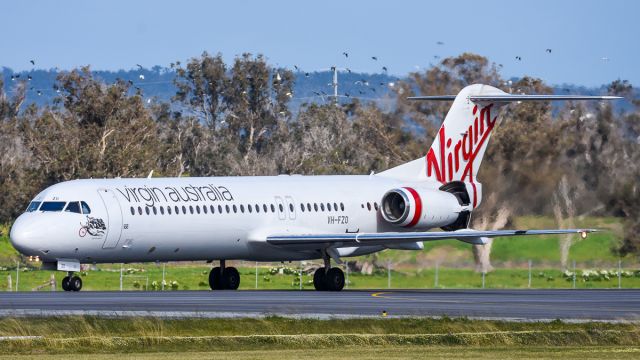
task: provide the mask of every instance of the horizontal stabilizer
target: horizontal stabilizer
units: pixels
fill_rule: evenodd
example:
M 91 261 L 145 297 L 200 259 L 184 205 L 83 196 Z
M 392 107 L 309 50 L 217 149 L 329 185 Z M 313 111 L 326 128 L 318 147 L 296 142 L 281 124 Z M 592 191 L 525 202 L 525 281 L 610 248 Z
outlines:
M 476 95 L 478 96 L 471 95 L 467 98 L 472 102 L 505 102 L 528 101 L 558 101 L 581 100 L 611 100 L 622 99 L 622 97 L 616 96 L 597 96 L 575 95 Z M 456 97 L 456 95 L 442 95 L 440 96 L 421 96 L 409 97 L 406 99 L 413 100 L 438 101 L 453 101 Z

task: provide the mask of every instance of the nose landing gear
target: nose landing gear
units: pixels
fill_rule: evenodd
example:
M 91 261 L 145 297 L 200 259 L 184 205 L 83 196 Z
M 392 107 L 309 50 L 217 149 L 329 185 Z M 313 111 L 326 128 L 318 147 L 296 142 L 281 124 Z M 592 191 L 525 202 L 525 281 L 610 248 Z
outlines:
M 220 260 L 220 267 L 215 267 L 211 269 L 209 276 L 209 284 L 212 290 L 234 290 L 238 289 L 240 282 L 240 275 L 237 269 L 233 267 L 225 267 L 225 260 Z
M 82 281 L 80 277 L 79 276 L 75 276 L 74 277 L 73 272 L 69 272 L 67 276 L 65 276 L 62 280 L 62 289 L 65 291 L 72 291 L 77 292 L 81 290 L 82 286 Z

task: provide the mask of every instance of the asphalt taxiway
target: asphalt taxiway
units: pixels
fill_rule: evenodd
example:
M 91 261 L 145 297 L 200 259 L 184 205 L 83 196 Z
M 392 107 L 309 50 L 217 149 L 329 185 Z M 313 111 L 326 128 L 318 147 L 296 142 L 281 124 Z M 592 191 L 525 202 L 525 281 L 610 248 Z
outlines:
M 77 293 L 69 292 L 0 292 L 0 316 L 18 316 L 22 315 L 41 316 L 79 314 L 114 316 L 145 315 L 177 317 L 189 316 L 208 317 L 248 317 L 274 315 L 298 317 L 331 318 L 365 317 L 380 316 L 384 312 L 390 316 L 443 316 L 531 321 L 560 319 L 576 321 L 640 321 L 640 289 L 626 290 L 606 290 L 375 290 L 367 291 L 357 290 L 337 292 L 297 291 L 176 291 L 154 292 L 104 292 L 82 291 Z

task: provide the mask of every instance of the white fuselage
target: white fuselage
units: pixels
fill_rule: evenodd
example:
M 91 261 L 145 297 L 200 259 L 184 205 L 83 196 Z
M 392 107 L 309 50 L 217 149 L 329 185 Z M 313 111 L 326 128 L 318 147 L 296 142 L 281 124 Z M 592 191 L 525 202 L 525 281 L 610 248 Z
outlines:
M 91 211 L 27 211 L 16 220 L 11 230 L 11 241 L 18 250 L 28 256 L 37 256 L 43 261 L 52 262 L 62 259 L 74 259 L 83 263 L 170 261 L 236 259 L 267 261 L 303 260 L 322 258 L 320 251 L 285 249 L 270 245 L 264 241 L 267 236 L 275 234 L 299 234 L 400 231 L 405 229 L 391 225 L 383 220 L 378 209 L 382 196 L 391 189 L 402 186 L 415 185 L 423 189 L 437 189 L 440 184 L 423 181 L 415 184 L 375 175 L 365 176 L 285 176 L 263 177 L 151 178 L 74 180 L 53 185 L 37 195 L 32 204 L 52 202 L 85 202 Z M 341 256 L 354 256 L 382 250 L 381 246 L 339 249 Z

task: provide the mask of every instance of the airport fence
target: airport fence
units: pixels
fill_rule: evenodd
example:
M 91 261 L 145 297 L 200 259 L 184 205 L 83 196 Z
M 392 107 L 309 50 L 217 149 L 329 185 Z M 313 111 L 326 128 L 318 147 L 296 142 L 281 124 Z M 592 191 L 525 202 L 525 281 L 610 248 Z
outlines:
M 611 262 L 583 263 L 569 262 L 568 266 L 546 262 L 527 261 L 507 264 L 495 264 L 489 272 L 478 271 L 473 263 L 441 263 L 421 264 L 383 260 L 375 263 L 355 262 L 339 265 L 344 270 L 347 289 L 427 289 L 512 288 L 521 289 L 534 288 L 539 289 L 564 288 L 575 289 L 596 288 L 609 289 L 640 288 L 640 264 L 632 260 Z M 209 290 L 208 276 L 211 265 L 198 263 L 102 265 L 84 269 L 80 273 L 84 283 L 83 290 L 144 291 Z M 313 272 L 322 265 L 318 262 L 262 263 L 236 261 L 227 264 L 238 268 L 241 274 L 241 289 L 291 289 L 306 290 L 313 289 Z M 0 268 L 0 288 L 9 291 L 56 291 L 65 274 L 61 272 L 42 271 L 32 266 L 18 263 L 14 266 Z

